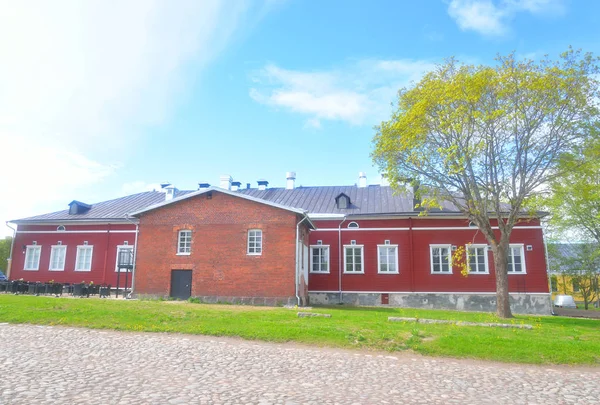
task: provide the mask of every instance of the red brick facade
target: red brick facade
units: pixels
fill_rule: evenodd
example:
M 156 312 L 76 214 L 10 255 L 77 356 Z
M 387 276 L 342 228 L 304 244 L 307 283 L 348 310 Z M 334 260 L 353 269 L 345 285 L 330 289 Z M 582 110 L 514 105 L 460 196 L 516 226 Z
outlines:
M 268 299 L 264 303 L 279 302 L 290 302 L 295 296 L 296 224 L 302 217 L 293 212 L 216 191 L 193 197 L 140 214 L 138 248 L 136 266 L 136 293 L 164 296 L 169 296 L 171 291 L 171 270 L 192 270 L 191 296 L 196 297 L 222 297 L 226 300 L 248 298 Z M 262 254 L 257 255 L 246 254 L 249 229 L 261 229 L 263 237 Z M 187 255 L 177 255 L 178 234 L 180 230 L 192 230 L 191 254 Z M 303 277 L 300 295 L 307 297 L 306 281 Z M 306 227 L 301 225 L 303 240 L 308 244 L 308 233 Z

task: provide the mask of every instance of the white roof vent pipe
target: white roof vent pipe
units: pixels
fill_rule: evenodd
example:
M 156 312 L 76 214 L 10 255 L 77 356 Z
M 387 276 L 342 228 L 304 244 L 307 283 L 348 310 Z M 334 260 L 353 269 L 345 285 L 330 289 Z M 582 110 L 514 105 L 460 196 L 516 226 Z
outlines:
M 231 191 L 239 191 L 241 188 L 241 182 L 237 181 L 232 181 L 231 186 Z
M 269 182 L 267 180 L 261 179 L 257 181 L 258 185 L 258 190 L 265 191 L 267 187 Z
M 231 190 L 232 180 L 233 180 L 231 176 L 229 175 L 224 175 L 220 176 L 220 188 L 222 188 L 227 190 Z
M 173 185 L 169 184 L 169 185 L 163 188 L 163 189 L 165 192 L 165 201 L 169 201 L 173 199 L 175 196 L 178 190 Z
M 286 189 L 295 189 L 295 185 L 296 173 L 294 172 L 287 172 L 286 175 Z
M 367 187 L 367 180 L 366 173 L 364 172 L 359 172 L 358 186 L 359 188 L 363 188 Z

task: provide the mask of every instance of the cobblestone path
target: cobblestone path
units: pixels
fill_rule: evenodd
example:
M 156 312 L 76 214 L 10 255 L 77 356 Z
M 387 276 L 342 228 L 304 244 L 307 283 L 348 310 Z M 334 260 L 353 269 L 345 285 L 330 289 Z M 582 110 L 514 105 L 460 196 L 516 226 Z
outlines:
M 414 403 L 465 404 L 600 404 L 600 369 L 567 367 L 509 365 L 476 361 L 430 358 L 403 353 L 393 356 L 347 351 L 251 342 L 236 339 L 168 334 L 126 333 L 71 328 L 0 324 L 0 404 L 335 404 L 410 404 Z

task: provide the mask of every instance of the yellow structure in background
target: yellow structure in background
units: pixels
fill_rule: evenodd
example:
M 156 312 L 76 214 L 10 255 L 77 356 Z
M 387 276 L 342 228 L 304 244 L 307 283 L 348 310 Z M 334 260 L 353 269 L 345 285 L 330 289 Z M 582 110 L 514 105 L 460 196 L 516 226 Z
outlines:
M 550 274 L 550 283 L 552 295 L 552 301 L 558 295 L 571 295 L 577 303 L 583 303 L 584 299 L 580 292 L 579 287 L 576 282 L 571 275 L 562 273 L 557 274 Z M 600 297 L 596 297 L 597 298 L 593 301 L 597 303 Z

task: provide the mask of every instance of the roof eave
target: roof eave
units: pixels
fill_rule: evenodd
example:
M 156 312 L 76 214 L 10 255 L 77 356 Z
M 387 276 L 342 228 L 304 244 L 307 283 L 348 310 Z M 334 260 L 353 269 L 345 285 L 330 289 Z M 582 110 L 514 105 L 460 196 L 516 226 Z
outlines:
M 27 219 L 11 220 L 6 222 L 18 225 L 37 225 L 35 224 L 46 225 L 72 223 L 128 223 L 132 222 L 123 217 L 118 218 L 100 218 L 80 219 L 82 218 L 72 219 Z M 137 218 L 133 219 L 137 221 Z

